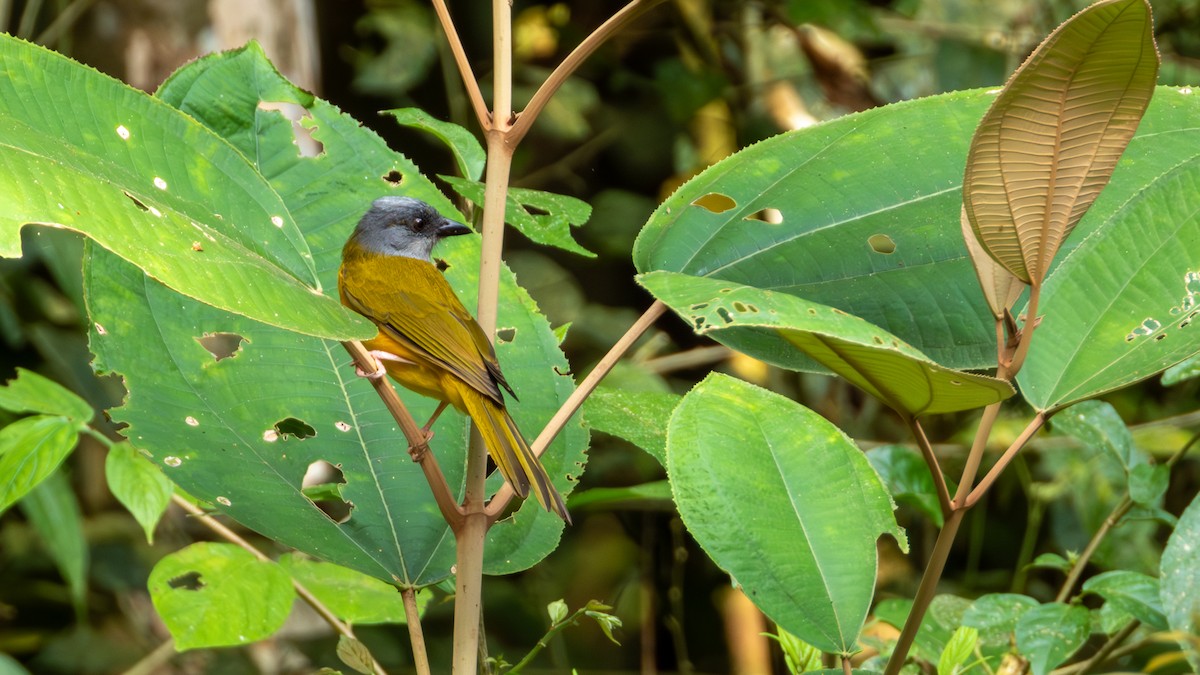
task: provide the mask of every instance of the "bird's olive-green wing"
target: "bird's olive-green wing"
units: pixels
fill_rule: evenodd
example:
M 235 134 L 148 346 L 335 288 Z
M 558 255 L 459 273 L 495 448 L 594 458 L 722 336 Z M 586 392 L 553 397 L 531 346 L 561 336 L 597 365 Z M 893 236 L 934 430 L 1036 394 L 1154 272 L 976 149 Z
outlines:
M 456 296 L 440 272 L 431 264 L 408 259 L 392 259 L 367 264 L 388 266 L 385 274 L 353 274 L 354 280 L 343 277 L 343 290 L 351 308 L 373 320 L 385 334 L 403 344 L 435 366 L 445 368 L 471 386 L 499 403 L 503 402 L 498 384 L 505 384 L 493 348 L 480 327 Z

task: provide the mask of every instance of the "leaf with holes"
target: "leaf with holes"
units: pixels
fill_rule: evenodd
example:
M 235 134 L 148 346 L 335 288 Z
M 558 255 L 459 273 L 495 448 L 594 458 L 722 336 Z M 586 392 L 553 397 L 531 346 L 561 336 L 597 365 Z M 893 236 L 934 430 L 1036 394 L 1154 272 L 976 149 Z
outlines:
M 589 257 L 594 258 L 595 254 L 579 245 L 571 235 L 571 228 L 580 226 L 587 221 L 591 214 L 591 207 L 586 202 L 564 195 L 523 188 L 508 188 L 505 212 L 505 220 L 532 241 Z M 440 175 L 456 192 L 481 207 L 484 202 L 485 187 L 483 183 L 452 176 Z
M 1158 65 L 1150 8 L 1146 0 L 1103 0 L 1086 8 L 1056 29 L 1016 71 L 981 121 L 972 140 L 963 185 L 964 210 L 979 243 L 999 263 L 1024 282 L 1039 287 L 1061 245 L 1107 183 L 1149 103 L 1157 77 Z
M 1084 644 L 1090 632 L 1090 620 L 1088 610 L 1080 605 L 1069 605 L 1062 603 L 1047 603 L 1027 610 L 1022 613 L 1015 626 L 1016 647 L 1029 661 L 1030 669 L 1034 675 L 1045 675 L 1065 661 Z
M 796 357 L 802 352 L 904 415 L 936 414 L 976 408 L 1009 398 L 1014 392 L 1010 384 L 994 378 L 952 370 L 937 364 L 911 346 L 883 330 L 845 312 L 788 295 L 718 280 L 666 272 L 654 272 L 637 277 L 640 283 L 683 318 L 700 334 L 715 336 L 735 332 L 740 333 L 735 340 L 751 356 L 782 367 L 796 367 Z
M 405 442 L 370 385 L 355 376 L 348 355 L 337 342 L 303 337 L 186 300 L 122 262 L 93 251 L 86 268 L 89 313 L 104 330 L 93 329 L 90 342 L 99 368 L 121 373 L 131 393 L 127 405 L 112 412 L 114 418 L 127 423 L 130 442 L 148 452 L 174 482 L 250 528 L 314 556 L 390 582 L 420 586 L 446 579 L 454 562 L 454 544 L 422 474 L 405 452 Z M 255 48 L 201 58 L 167 80 L 159 94 L 200 122 L 218 128 L 258 164 L 301 223 L 322 283 L 335 284 L 342 243 L 370 202 L 381 195 L 403 193 L 423 199 L 450 216 L 458 217 L 451 204 L 408 160 L 388 149 L 382 140 L 326 102 L 312 98 L 283 79 Z M 573 390 L 571 379 L 554 374 L 570 370 L 547 323 L 507 271 L 502 274 L 500 326 L 511 328 L 512 339 L 496 346 L 506 376 L 521 399 L 509 407 L 525 434 L 534 435 Z M 488 551 L 490 570 L 505 572 L 534 564 L 555 548 L 563 523 L 531 501 L 491 530 L 508 544 Z M 434 254 L 447 264 L 446 277 L 468 307 L 475 306 L 480 240 L 467 236 L 445 241 Z M 453 491 L 462 490 L 467 430 L 463 417 L 450 410 L 438 420 L 433 448 Z M 587 432 L 579 424 L 569 426 L 542 459 L 559 490 L 567 493 L 584 459 Z M 301 107 L 300 127 L 322 146 L 320 155 L 301 156 L 295 143 L 296 125 L 277 111 L 260 105 L 264 101 Z M 239 337 L 237 349 L 224 359 L 196 338 L 222 333 Z M 433 400 L 400 390 L 412 413 L 422 422 L 436 406 Z M 324 485 L 323 498 L 316 504 L 303 491 L 313 485 Z M 494 491 L 502 480 L 496 475 L 489 484 Z
M 894 520 L 892 500 L 861 451 L 839 430 L 817 414 L 781 396 L 727 376 L 712 374 L 688 393 L 676 409 L 668 429 L 668 472 L 681 518 L 701 546 L 773 621 L 803 640 L 827 652 L 849 654 L 857 651 L 857 638 L 871 603 L 876 571 L 876 539 L 890 533 L 906 549 L 904 536 Z
M 231 544 L 201 542 L 165 556 L 151 570 L 147 584 L 154 607 L 171 633 L 178 651 L 191 649 L 248 644 L 268 637 L 280 628 L 290 612 L 295 595 L 288 573 L 274 562 L 260 560 L 246 550 Z
M 479 142 L 468 130 L 455 124 L 438 120 L 419 108 L 388 109 L 382 113 L 392 116 L 399 124 L 427 132 L 442 141 L 453 153 L 462 177 L 471 180 L 479 180 L 486 164 L 486 154 Z
M 880 107 L 767 139 L 727 157 L 688 181 L 658 207 L 638 236 L 632 257 L 639 272 L 664 270 L 717 278 L 801 297 L 847 311 L 885 329 L 947 367 L 969 369 L 995 367 L 995 326 L 964 245 L 960 224 L 962 179 L 970 137 L 995 93 L 968 90 Z M 1189 88 L 1159 87 L 1110 182 L 1060 252 L 1059 258 L 1165 171 L 1200 154 L 1200 98 Z M 721 337 L 737 349 L 733 334 Z
M 1200 352 L 1200 211 L 1193 197 L 1200 192 L 1200 158 L 1192 158 L 1148 181 L 1137 197 L 1108 215 L 1051 273 L 1044 284 L 1039 311 L 1041 321 L 1018 379 L 1024 396 L 1037 410 L 1052 411 L 1142 380 Z
M 341 339 L 370 337 L 370 323 L 345 310 L 317 276 L 312 253 L 287 206 L 253 166 L 212 131 L 160 101 L 60 55 L 5 35 L 0 40 L 0 129 L 0 257 L 20 255 L 20 227 L 31 223 L 78 230 L 179 292 L 220 308 L 303 333 Z

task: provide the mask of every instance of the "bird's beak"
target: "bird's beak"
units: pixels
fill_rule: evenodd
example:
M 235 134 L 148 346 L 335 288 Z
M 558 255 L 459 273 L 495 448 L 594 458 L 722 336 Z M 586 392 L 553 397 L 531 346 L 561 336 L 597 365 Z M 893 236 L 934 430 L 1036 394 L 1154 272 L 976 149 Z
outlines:
M 447 237 L 467 234 L 473 232 L 470 228 L 458 222 L 446 219 L 436 232 L 439 238 L 443 238 Z

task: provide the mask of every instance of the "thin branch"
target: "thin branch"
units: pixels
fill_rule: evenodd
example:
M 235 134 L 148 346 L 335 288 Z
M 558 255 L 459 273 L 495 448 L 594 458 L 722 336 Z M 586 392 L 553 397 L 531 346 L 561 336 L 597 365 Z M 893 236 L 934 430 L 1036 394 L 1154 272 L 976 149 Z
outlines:
M 515 147 L 525 135 L 534 121 L 560 87 L 578 68 L 583 62 L 617 31 L 664 0 L 632 0 L 580 43 L 563 61 L 540 86 L 507 134 L 507 141 L 511 147 Z
M 416 598 L 417 589 L 411 587 L 401 588 L 401 594 L 406 616 L 406 621 L 413 651 L 414 664 L 418 675 L 431 675 L 427 653 Z
M 641 363 L 642 367 L 655 374 L 664 374 L 680 370 L 705 366 L 724 361 L 732 357 L 735 351 L 723 345 L 715 345 L 711 346 L 704 346 L 649 359 Z
M 562 405 L 531 445 L 532 450 L 537 457 L 543 454 L 548 447 L 599 384 L 632 346 L 654 323 L 666 310 L 666 305 L 656 300 L 612 347 Z M 486 509 L 490 522 L 494 522 L 504 512 L 514 495 L 512 487 L 506 482 L 495 495 Z
M 1107 535 L 1133 507 L 1134 503 L 1127 492 L 1105 520 L 1075 561 L 1056 598 L 1056 602 L 1065 602 L 1074 588 L 1088 563 L 1100 544 Z M 1200 441 L 1200 434 L 1195 435 L 1166 461 L 1165 465 L 1169 469 L 1182 459 L 1190 449 Z
M 511 13 L 512 7 L 511 0 L 492 0 L 493 40 L 493 75 L 492 130 L 506 132 L 510 127 L 513 115 L 512 102 L 513 64 L 512 60 L 513 48 L 513 37 Z
M 491 129 L 491 117 L 472 69 L 459 35 L 454 25 L 448 9 L 444 0 L 433 0 L 433 4 L 440 23 L 446 36 L 469 99 L 482 129 L 486 131 Z
M 961 507 L 952 511 L 938 535 L 929 561 L 926 567 L 908 616 L 885 669 L 885 675 L 898 675 L 908 655 L 924 616 L 933 598 L 958 530 L 967 510 Z
M 974 505 L 998 478 L 1008 464 L 1046 422 L 1045 413 L 1039 412 L 1015 440 L 979 483 L 970 493 L 963 504 L 966 509 Z
M 1086 661 L 1078 665 L 1078 669 L 1074 671 L 1074 675 L 1085 675 L 1106 661 L 1137 629 L 1141 624 L 1139 620 L 1133 619 L 1119 631 L 1109 638 L 1093 656 Z
M 428 443 L 428 439 L 400 399 L 387 376 L 369 380 L 386 407 L 396 421 L 409 444 L 409 453 L 424 472 L 440 511 L 452 530 L 462 525 L 463 513 L 456 501 Z M 359 341 L 347 341 L 342 343 L 362 372 L 374 372 L 379 366 L 376 360 Z
M 963 503 L 969 494 L 986 450 L 987 442 L 999 413 L 1001 402 L 997 402 L 986 407 L 983 413 L 965 464 L 953 502 L 956 507 Z
M 1026 319 L 1023 325 L 1019 342 L 1011 362 L 1005 369 L 1007 375 L 1002 379 L 1013 380 L 1021 368 L 1028 354 L 1034 332 L 1038 324 L 1037 314 L 1040 295 L 1041 283 L 1030 286 L 1029 298 L 1025 310 Z
M 39 44 L 49 46 L 61 39 L 63 33 L 70 29 L 74 24 L 91 6 L 95 0 L 74 0 L 63 9 L 53 20 L 49 26 L 40 33 L 34 41 Z
M 121 673 L 121 675 L 151 675 L 162 672 L 164 667 L 178 652 L 175 648 L 174 638 L 168 638 L 152 651 L 144 656 L 129 668 Z
M 938 460 L 933 451 L 931 444 L 918 420 L 906 416 L 906 420 L 921 452 L 933 479 L 943 518 L 948 518 L 953 509 L 947 485 Z
M 270 558 L 228 527 L 190 502 L 176 494 L 172 494 L 171 501 L 224 539 L 242 548 L 264 562 L 273 562 Z M 293 578 L 292 584 L 298 596 L 320 615 L 337 633 L 351 639 L 357 639 L 351 627 L 339 619 L 301 583 Z M 373 672 L 381 674 L 385 672 L 380 664 L 372 658 Z

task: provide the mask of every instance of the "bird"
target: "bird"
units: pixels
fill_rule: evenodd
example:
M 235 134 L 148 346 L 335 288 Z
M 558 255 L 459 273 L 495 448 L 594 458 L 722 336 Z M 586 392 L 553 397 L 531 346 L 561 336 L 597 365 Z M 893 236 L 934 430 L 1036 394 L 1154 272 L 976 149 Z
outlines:
M 367 376 L 380 378 L 384 371 L 405 388 L 443 402 L 434 417 L 448 404 L 471 417 L 499 471 L 520 497 L 527 497 L 531 488 L 539 503 L 569 524 L 571 520 L 561 496 L 507 410 L 503 393 L 517 397 L 503 376 L 493 345 L 473 316 L 466 309 L 431 258 L 434 246 L 443 238 L 471 233 L 471 228 L 447 218 L 426 202 L 408 196 L 385 196 L 374 200 L 344 245 L 338 277 L 339 296 L 343 305 L 373 321 L 379 328 L 377 336 L 362 343 L 382 365 L 380 370 Z

